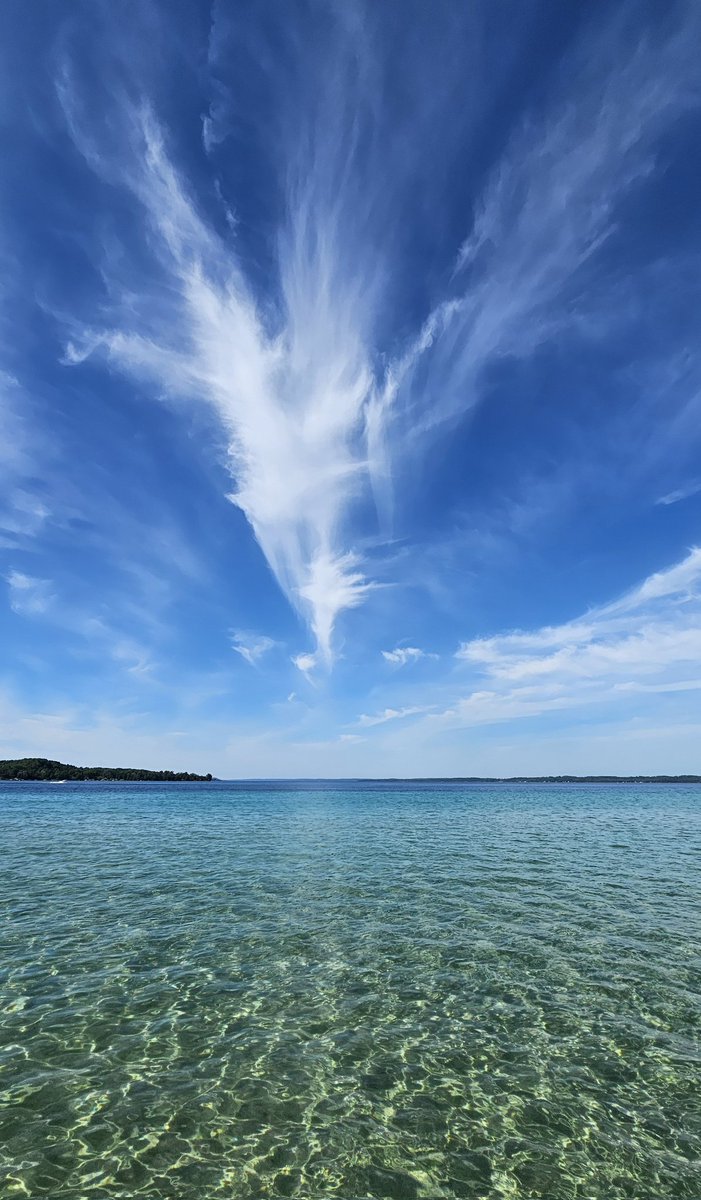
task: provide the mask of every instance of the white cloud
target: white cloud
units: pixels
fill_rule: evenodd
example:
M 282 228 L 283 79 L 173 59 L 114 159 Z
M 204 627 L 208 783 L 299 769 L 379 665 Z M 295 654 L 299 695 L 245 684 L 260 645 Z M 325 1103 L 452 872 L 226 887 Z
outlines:
M 5 578 L 8 586 L 10 606 L 15 613 L 24 617 L 42 618 L 53 627 L 73 636 L 77 643 L 75 651 L 78 655 L 93 654 L 104 664 L 107 657 L 127 674 L 150 682 L 156 665 L 150 652 L 138 639 L 104 618 L 85 611 L 80 605 L 62 600 L 52 581 L 33 577 L 13 569 Z M 131 618 L 142 630 L 146 622 L 135 606 Z
M 473 692 L 442 715 L 474 723 L 506 719 L 619 698 L 627 694 L 684 691 L 701 686 L 687 674 L 695 669 L 701 674 L 701 549 L 693 548 L 683 560 L 668 569 L 653 574 L 614 602 L 593 609 L 574 621 L 526 632 L 518 631 L 463 643 L 455 656 L 473 668 L 491 686 Z
M 15 377 L 0 368 L 0 466 L 5 480 L 11 479 L 26 469 L 31 460 L 28 451 L 29 438 L 20 417 L 20 406 L 18 402 L 20 395 L 19 383 Z
M 50 509 L 37 492 L 37 479 L 46 475 L 47 466 L 56 438 L 55 432 L 49 442 L 42 432 L 32 400 L 17 379 L 0 369 L 0 547 L 11 549 L 22 548 L 27 539 L 34 537 L 52 516 Z
M 675 596 L 682 601 L 698 598 L 698 586 L 701 579 L 701 548 L 696 547 L 691 549 L 686 557 L 672 567 L 652 574 L 641 584 L 602 611 L 613 614 L 619 611 L 629 611 L 638 608 L 647 601 Z
M 313 630 L 315 664 L 331 662 L 337 617 L 365 601 L 372 586 L 353 528 L 355 515 L 372 490 L 381 511 L 391 512 L 391 479 L 408 444 L 424 447 L 426 433 L 477 405 L 486 368 L 505 357 L 525 357 L 563 331 L 614 323 L 614 309 L 592 316 L 587 307 L 587 270 L 615 228 L 619 207 L 651 172 L 658 138 L 688 108 L 698 103 L 698 7 L 688 5 L 676 30 L 646 38 L 614 19 L 565 63 L 544 116 L 534 117 L 512 137 L 482 196 L 451 277 L 433 309 L 394 356 L 381 343 L 397 299 L 388 285 L 390 244 L 407 179 L 420 178 L 422 164 L 413 161 L 397 175 L 383 163 L 359 158 L 365 132 L 375 130 L 381 97 L 359 14 L 339 7 L 331 53 L 318 56 L 329 93 L 314 75 L 317 99 L 311 108 L 281 87 L 279 120 L 285 129 L 278 166 L 284 219 L 276 233 L 272 285 L 264 301 L 258 296 L 230 228 L 222 237 L 199 214 L 166 148 L 164 134 L 150 111 L 123 105 L 98 127 L 66 70 L 59 87 L 70 130 L 89 164 L 111 182 L 128 186 L 142 205 L 153 262 L 139 261 L 130 279 L 110 262 L 104 271 L 111 307 L 97 328 L 76 322 L 65 360 L 76 364 L 97 353 L 170 396 L 200 401 L 216 413 L 225 435 L 235 504 L 242 510 L 281 588 Z M 223 139 L 228 99 L 216 97 L 203 131 L 210 154 Z M 286 124 L 290 107 L 295 114 L 294 133 Z M 396 143 L 410 146 L 410 129 Z M 98 140 L 110 128 L 110 146 Z
M 398 666 L 404 666 L 411 662 L 415 662 L 424 657 L 426 652 L 416 647 L 398 647 L 393 650 L 381 652 L 384 659 L 391 664 Z
M 102 628 L 107 638 L 107 651 L 116 663 L 123 666 L 129 674 L 141 677 L 149 677 L 154 670 L 156 665 L 146 649 L 133 639 L 114 635 L 112 631 Z
M 232 631 L 232 647 L 245 661 L 254 666 L 271 650 L 277 645 L 275 640 L 265 635 L 259 635 L 240 630 Z
M 54 599 L 51 581 L 35 578 L 13 569 L 6 577 L 9 591 L 10 604 L 13 611 L 20 615 L 27 616 L 43 615 L 51 606 Z
M 408 706 L 400 709 L 386 708 L 382 712 L 375 714 L 362 714 L 358 719 L 357 724 L 364 727 L 369 727 L 384 724 L 391 721 L 400 720 L 410 716 L 419 715 L 424 714 L 431 711 L 430 706 Z
M 393 363 L 372 404 L 372 420 L 383 439 L 393 409 L 396 423 L 409 414 L 409 437 L 425 441 L 427 431 L 476 406 L 483 397 L 482 376 L 491 363 L 508 357 L 524 359 L 565 331 L 597 335 L 602 328 L 614 329 L 626 311 L 619 292 L 608 302 L 600 286 L 591 291 L 589 270 L 603 245 L 616 231 L 620 205 L 654 172 L 657 143 L 666 129 L 701 100 L 695 51 L 701 13 L 693 4 L 681 9 L 681 24 L 668 36 L 645 34 L 616 19 L 583 40 L 564 62 L 543 118 L 525 120 L 506 147 L 476 207 L 473 225 L 457 256 L 452 295 L 435 306 L 404 355 Z
M 691 481 L 687 484 L 660 497 L 655 502 L 656 505 L 661 505 L 668 506 L 677 503 L 694 496 L 701 492 L 701 479 L 696 479 Z
M 330 661 L 332 631 L 338 614 L 361 603 L 371 586 L 363 574 L 358 554 L 343 545 L 341 528 L 369 470 L 362 414 L 373 384 L 368 348 L 362 335 L 368 297 L 360 293 L 360 280 L 341 271 L 338 232 L 328 228 L 329 213 L 308 211 L 313 198 L 301 195 L 290 226 L 280 234 L 281 312 L 274 322 L 259 310 L 235 254 L 202 222 L 166 153 L 161 131 L 148 111 L 129 114 L 132 162 L 124 175 L 143 204 L 157 237 L 158 269 L 168 281 L 169 301 L 150 293 L 116 311 L 117 327 L 103 330 L 77 329 L 65 361 L 79 364 L 90 353 L 104 353 L 129 372 L 158 382 L 174 395 L 193 397 L 214 406 L 228 437 L 228 461 L 237 486 L 230 499 L 243 510 L 276 577 L 293 604 L 306 615 L 316 639 L 320 660 Z M 63 89 L 73 131 L 87 158 L 101 171 L 105 169 L 98 149 L 83 135 L 71 92 Z
M 292 662 L 299 671 L 308 676 L 318 666 L 318 660 L 316 655 L 304 652 L 293 657 Z

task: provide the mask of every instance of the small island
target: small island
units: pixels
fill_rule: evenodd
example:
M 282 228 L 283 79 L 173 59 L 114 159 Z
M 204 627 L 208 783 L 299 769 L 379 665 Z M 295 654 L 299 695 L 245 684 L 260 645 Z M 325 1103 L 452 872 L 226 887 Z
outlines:
M 47 781 L 51 782 L 66 781 L 140 781 L 163 782 L 210 782 L 213 778 L 211 774 L 202 775 L 186 772 L 159 771 L 131 768 L 79 767 L 44 758 L 25 758 L 13 760 L 0 760 L 0 781 Z

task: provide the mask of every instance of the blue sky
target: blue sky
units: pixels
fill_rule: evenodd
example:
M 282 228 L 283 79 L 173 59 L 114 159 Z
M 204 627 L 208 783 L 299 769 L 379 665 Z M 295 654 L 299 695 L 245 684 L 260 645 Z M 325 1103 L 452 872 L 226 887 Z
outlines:
M 701 123 L 701 8 L 695 3 L 365 2 L 43 4 L 6 4 L 2 60 L 0 404 L 0 755 L 42 754 L 74 762 L 210 770 L 223 777 L 698 771 L 701 724 L 701 188 L 697 149 Z

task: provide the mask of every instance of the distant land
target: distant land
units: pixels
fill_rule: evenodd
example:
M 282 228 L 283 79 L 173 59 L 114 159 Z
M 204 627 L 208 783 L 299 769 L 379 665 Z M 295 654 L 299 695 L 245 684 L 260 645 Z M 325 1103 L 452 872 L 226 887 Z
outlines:
M 129 768 L 81 767 L 42 758 L 24 758 L 15 760 L 0 760 L 0 780 L 25 781 L 146 781 L 169 782 L 208 782 L 212 780 L 212 774 L 202 775 L 185 772 L 157 771 Z
M 652 776 L 640 775 L 630 776 L 596 775 L 581 776 L 569 775 L 554 776 L 479 777 L 419 777 L 383 780 L 384 782 L 431 783 L 551 783 L 555 784 L 586 783 L 636 784 L 641 783 L 701 783 L 701 775 L 656 775 Z
M 495 777 L 471 776 L 421 777 L 368 777 L 334 778 L 312 777 L 282 779 L 244 778 L 220 781 L 241 784 L 268 785 L 316 783 L 342 784 L 353 783 L 516 784 L 701 784 L 701 775 L 684 774 L 680 775 L 634 775 L 630 776 L 598 775 L 579 776 L 575 775 Z M 160 771 L 132 768 L 81 767 L 43 758 L 25 758 L 12 760 L 0 760 L 0 781 L 142 781 L 165 782 L 211 782 L 216 777 L 186 772 Z

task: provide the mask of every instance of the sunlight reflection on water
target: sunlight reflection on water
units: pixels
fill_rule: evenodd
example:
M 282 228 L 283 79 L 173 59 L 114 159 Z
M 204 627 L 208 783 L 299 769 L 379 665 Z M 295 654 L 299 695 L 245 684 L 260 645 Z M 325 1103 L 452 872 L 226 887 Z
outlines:
M 692 787 L 414 786 L 72 785 L 61 788 L 24 784 L 0 789 L 2 948 L 0 967 L 0 1174 L 3 1195 L 66 1198 L 167 1197 L 520 1198 L 630 1200 L 701 1198 L 701 1055 L 699 1047 L 701 789 Z

